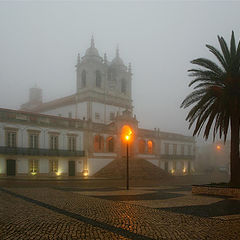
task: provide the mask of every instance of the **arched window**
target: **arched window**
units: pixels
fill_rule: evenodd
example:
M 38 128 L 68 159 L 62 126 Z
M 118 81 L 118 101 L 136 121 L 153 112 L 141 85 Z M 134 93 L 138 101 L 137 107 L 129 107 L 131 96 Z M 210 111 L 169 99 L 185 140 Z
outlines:
M 153 153 L 153 143 L 150 139 L 147 143 L 148 149 L 148 153 L 151 154 Z
M 114 152 L 114 141 L 113 137 L 108 137 L 107 140 L 107 151 L 110 152 Z
M 97 152 L 103 152 L 104 148 L 104 141 L 103 136 L 97 135 L 94 137 L 94 151 Z
M 144 140 L 140 139 L 142 140 L 139 140 L 139 153 L 145 153 L 145 145 L 146 145 Z
M 98 69 L 96 72 L 96 87 L 101 88 L 101 73 Z
M 82 88 L 86 87 L 86 72 L 84 69 L 81 74 L 81 86 Z
M 121 82 L 121 93 L 126 94 L 127 90 L 127 83 L 125 79 L 122 79 Z

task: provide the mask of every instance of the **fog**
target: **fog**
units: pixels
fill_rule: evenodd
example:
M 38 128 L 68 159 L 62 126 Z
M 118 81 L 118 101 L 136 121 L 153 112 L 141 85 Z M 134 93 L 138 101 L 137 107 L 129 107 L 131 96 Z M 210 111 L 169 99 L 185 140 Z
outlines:
M 36 85 L 43 89 L 44 102 L 75 93 L 76 87 L 75 67 L 78 51 L 82 57 L 90 44 L 91 35 L 94 35 L 95 45 L 102 57 L 106 51 L 109 61 L 115 56 L 116 45 L 119 45 L 120 55 L 126 65 L 131 61 L 133 74 L 133 100 L 134 110 L 141 127 L 152 129 L 156 127 L 163 131 L 172 131 L 184 134 L 191 135 L 185 118 L 188 110 L 180 109 L 180 104 L 191 90 L 187 87 L 191 80 L 186 71 L 191 68 L 190 60 L 199 57 L 212 57 L 205 46 L 206 43 L 217 46 L 217 35 L 223 35 L 228 42 L 233 29 L 238 40 L 240 36 L 239 31 L 240 27 L 239 16 L 240 2 L 194 1 L 184 1 L 170 2 L 166 1 L 140 2 L 108 2 L 51 2 L 45 1 L 43 2 L 0 2 L 0 79 L 1 83 L 0 94 L 0 107 L 18 109 L 21 104 L 27 101 L 29 88 Z

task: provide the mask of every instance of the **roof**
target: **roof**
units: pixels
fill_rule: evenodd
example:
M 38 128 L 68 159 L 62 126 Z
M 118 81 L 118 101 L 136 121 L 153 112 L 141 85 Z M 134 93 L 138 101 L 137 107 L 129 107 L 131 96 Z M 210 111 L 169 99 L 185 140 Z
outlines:
M 59 107 L 60 107 L 75 103 L 75 100 L 76 94 L 74 94 L 72 95 L 60 98 L 44 103 L 43 103 L 32 109 L 31 110 L 31 111 L 36 112 L 41 112 L 45 111 Z

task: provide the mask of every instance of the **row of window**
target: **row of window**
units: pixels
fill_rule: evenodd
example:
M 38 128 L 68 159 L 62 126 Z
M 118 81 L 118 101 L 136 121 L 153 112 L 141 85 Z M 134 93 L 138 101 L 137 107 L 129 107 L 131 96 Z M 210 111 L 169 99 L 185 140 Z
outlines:
M 17 132 L 12 131 L 8 131 L 6 135 L 6 146 L 9 147 L 17 147 Z M 38 149 L 39 147 L 39 133 L 37 132 L 35 133 L 29 133 L 29 148 Z M 52 150 L 58 150 L 59 148 L 59 136 L 57 135 L 50 135 L 49 138 L 49 148 Z M 72 151 L 76 151 L 76 136 L 68 136 L 68 150 Z
M 141 154 L 148 152 L 146 153 L 152 154 L 153 152 L 153 141 L 149 140 L 147 143 L 147 148 L 146 150 L 146 145 L 144 140 L 140 140 L 139 143 L 139 153 L 143 153 Z M 99 135 L 96 135 L 94 138 L 94 151 L 97 152 L 104 152 L 104 137 Z M 109 152 L 114 152 L 114 138 L 111 136 L 106 139 L 106 151 Z
M 96 87 L 101 88 L 102 86 L 102 76 L 100 71 L 98 69 L 95 73 L 96 78 L 95 81 Z M 81 74 L 81 88 L 85 88 L 86 86 L 87 77 L 86 70 L 83 70 Z M 121 79 L 121 93 L 126 94 L 127 90 L 127 84 L 126 79 Z
M 99 135 L 96 135 L 94 138 L 94 152 L 104 152 L 104 137 Z M 111 136 L 107 138 L 106 142 L 107 152 L 114 152 L 114 138 Z
M 168 143 L 164 143 L 164 146 L 165 154 L 169 154 L 170 144 Z M 172 153 L 173 155 L 177 155 L 177 144 L 172 144 Z M 180 147 L 180 154 L 183 155 L 185 154 L 185 149 L 186 145 L 185 144 L 181 144 Z M 187 154 L 190 155 L 192 154 L 192 145 L 187 145 Z
M 153 141 L 149 140 L 147 141 L 147 145 L 145 141 L 146 140 L 141 140 L 143 139 L 139 140 L 138 149 L 139 147 L 139 153 L 143 154 L 146 153 L 152 154 L 153 152 Z
M 39 160 L 29 160 L 29 172 L 33 174 L 35 174 L 39 172 Z M 49 160 L 49 172 L 55 173 L 58 172 L 58 160 Z

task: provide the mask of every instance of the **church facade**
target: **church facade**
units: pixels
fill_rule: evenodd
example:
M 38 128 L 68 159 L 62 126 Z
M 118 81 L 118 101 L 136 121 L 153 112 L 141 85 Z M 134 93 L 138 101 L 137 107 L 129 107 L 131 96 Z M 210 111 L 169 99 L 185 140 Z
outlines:
M 121 136 L 123 127 L 127 125 L 132 129 L 133 139 L 130 145 L 130 159 L 146 159 L 157 167 L 161 168 L 174 175 L 190 174 L 194 171 L 195 141 L 193 137 L 167 132 L 163 132 L 158 129 L 151 130 L 139 128 L 137 118 L 133 115 L 132 88 L 132 79 L 131 64 L 127 68 L 119 55 L 119 50 L 117 49 L 115 58 L 109 62 L 105 53 L 102 59 L 95 46 L 93 37 L 90 46 L 82 58 L 78 55 L 76 67 L 76 94 L 44 103 L 42 101 L 42 90 L 36 87 L 30 89 L 29 101 L 21 106 L 21 110 L 0 109 L 0 176 L 51 176 L 55 177 L 62 176 L 92 176 L 112 161 L 126 156 L 126 146 Z

